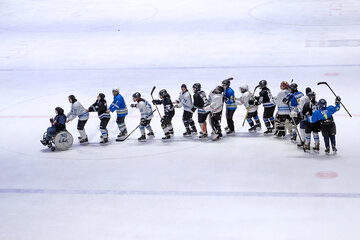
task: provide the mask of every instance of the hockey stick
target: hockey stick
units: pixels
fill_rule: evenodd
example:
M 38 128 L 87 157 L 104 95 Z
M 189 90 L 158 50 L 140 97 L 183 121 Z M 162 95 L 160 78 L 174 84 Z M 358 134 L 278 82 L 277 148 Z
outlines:
M 234 79 L 235 78 L 232 77 L 228 78 L 222 81 L 230 80 L 228 81 L 230 81 Z
M 154 100 L 153 94 L 154 90 L 155 92 L 156 86 L 154 86 L 151 92 L 152 101 L 153 100 Z M 154 104 L 158 113 L 160 117 L 161 119 L 162 117 L 158 108 L 156 104 Z
M 324 85 L 324 84 L 328 86 L 331 91 L 335 96 L 336 98 L 337 96 L 333 90 L 332 89 L 327 82 L 318 82 L 317 85 Z M 352 116 L 343 104 L 341 101 L 340 103 L 342 106 L 346 111 L 349 115 L 351 118 Z
M 250 107 L 250 105 L 247 109 L 247 112 L 243 121 L 242 126 L 244 126 L 246 120 L 249 113 Z M 255 92 L 260 85 L 257 85 L 254 90 L 253 93 L 253 97 L 255 93 Z
M 123 138 L 125 139 L 121 141 L 124 141 L 131 135 L 139 128 L 141 124 L 140 124 L 125 137 L 127 138 Z M 152 111 L 152 114 L 156 111 L 158 110 L 156 109 Z
M 296 122 L 294 118 L 290 116 L 291 119 L 293 124 L 295 127 L 297 134 L 298 135 L 301 142 L 304 142 L 303 148 L 304 152 L 306 152 L 305 145 L 305 138 L 304 141 L 302 140 L 299 130 L 298 130 Z M 291 113 L 291 109 L 289 103 L 287 103 L 288 108 Z

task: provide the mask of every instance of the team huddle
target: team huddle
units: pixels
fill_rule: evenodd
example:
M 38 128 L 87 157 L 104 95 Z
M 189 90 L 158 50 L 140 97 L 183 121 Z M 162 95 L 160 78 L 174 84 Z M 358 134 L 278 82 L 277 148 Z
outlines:
M 215 141 L 223 138 L 221 123 L 223 110 L 225 104 L 227 125 L 225 131 L 227 136 L 235 135 L 235 127 L 233 117 L 238 105 L 244 105 L 246 114 L 243 124 L 247 121 L 249 125 L 249 132 L 257 132 L 263 128 L 258 113 L 258 109 L 262 105 L 264 109 L 262 119 L 266 128 L 263 134 L 268 135 L 272 134 L 277 137 L 285 137 L 288 131 L 293 142 L 298 140 L 298 145 L 306 151 L 310 151 L 311 134 L 314 140 L 313 151 L 320 151 L 320 144 L 319 131 L 323 135 L 326 153 L 330 153 L 330 143 L 333 152 L 337 151 L 335 138 L 336 130 L 333 114 L 340 109 L 340 97 L 336 95 L 335 106 L 327 106 L 326 100 L 321 99 L 317 102 L 315 92 L 308 87 L 304 93 L 299 91 L 296 83 L 281 82 L 278 94 L 273 96 L 265 80 L 261 80 L 252 93 L 248 85 L 244 84 L 240 87 L 241 96 L 236 99 L 234 90 L 230 87 L 232 78 L 222 81 L 221 85 L 217 86 L 207 95 L 198 82 L 192 85 L 193 96 L 185 84 L 181 84 L 181 91 L 177 100 L 172 100 L 167 90 L 163 89 L 159 92 L 159 99 L 154 99 L 152 94 L 156 87 L 151 93 L 152 101 L 148 101 L 141 97 L 141 93 L 137 92 L 132 95 L 133 103 L 129 107 L 138 109 L 140 113 L 140 124 L 136 127 L 140 129 L 141 135 L 138 139 L 142 143 L 148 138 L 156 137 L 150 124 L 156 110 L 161 118 L 161 126 L 164 132 L 163 141 L 170 141 L 174 134 L 172 123 L 176 108 L 183 108 L 182 120 L 185 128 L 184 137 L 199 135 L 199 139 L 209 139 L 208 127 L 211 132 L 211 139 Z M 104 93 L 99 94 L 94 104 L 86 109 L 72 94 L 68 98 L 72 108 L 66 116 L 63 109 L 58 106 L 55 110 L 56 114 L 55 118 L 50 119 L 52 126 L 48 128 L 46 134 L 41 142 L 44 146 L 49 145 L 54 134 L 66 130 L 66 123 L 78 118 L 77 128 L 80 134 L 79 139 L 81 144 L 87 143 L 88 139 L 85 128 L 90 112 L 97 112 L 100 122 L 100 143 L 104 144 L 108 142 L 108 134 L 107 126 L 111 118 L 111 113 L 116 112 L 116 122 L 120 131 L 115 141 L 125 141 L 136 129 L 129 134 L 125 122 L 128 111 L 126 103 L 118 88 L 114 88 L 112 91 L 114 99 L 108 108 Z M 199 132 L 193 118 L 193 114 L 197 111 Z M 163 115 L 159 112 L 158 105 L 163 105 Z M 150 103 L 156 106 L 155 111 Z M 260 91 L 256 94 L 258 87 Z M 211 123 L 209 128 L 207 122 Z

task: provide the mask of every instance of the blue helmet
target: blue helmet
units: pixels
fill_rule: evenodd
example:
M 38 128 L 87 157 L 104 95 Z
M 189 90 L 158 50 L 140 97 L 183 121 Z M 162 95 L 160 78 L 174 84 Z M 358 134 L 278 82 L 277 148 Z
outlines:
M 319 108 L 321 109 L 322 108 L 326 108 L 327 107 L 327 103 L 325 99 L 320 99 L 318 103 Z

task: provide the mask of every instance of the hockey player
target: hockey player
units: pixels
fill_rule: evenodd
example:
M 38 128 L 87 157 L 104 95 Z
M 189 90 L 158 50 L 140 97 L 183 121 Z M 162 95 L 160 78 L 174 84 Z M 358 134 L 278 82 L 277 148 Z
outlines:
M 292 83 L 290 86 L 290 91 L 291 91 L 289 96 L 286 100 L 285 98 L 284 101 L 290 108 L 290 116 L 292 119 L 292 136 L 291 140 L 294 141 L 296 141 L 297 135 L 297 126 L 299 123 L 300 118 L 299 117 L 299 111 L 298 107 L 300 99 L 300 98 L 305 95 L 302 92 L 298 91 L 298 86 L 296 83 Z
M 255 105 L 255 99 L 253 95 L 249 90 L 248 85 L 244 84 L 239 88 L 242 94 L 242 96 L 238 99 L 237 100 L 239 105 L 243 104 L 247 111 L 246 119 L 248 123 L 250 126 L 249 132 L 256 132 L 261 124 L 259 119 L 257 109 L 258 111 L 258 107 L 259 106 Z M 253 118 L 254 119 L 256 124 L 254 124 Z
M 227 136 L 228 135 L 233 135 L 235 134 L 235 130 L 234 125 L 233 116 L 237 108 L 237 105 L 235 101 L 235 95 L 234 91 L 230 86 L 230 80 L 227 79 L 222 82 L 222 86 L 224 89 L 224 98 L 226 105 L 226 113 L 227 125 L 229 125 L 225 128 Z
M 207 128 L 207 124 L 206 120 L 209 114 L 209 112 L 205 111 L 204 108 L 208 106 L 210 104 L 205 92 L 201 89 L 201 84 L 196 82 L 193 86 L 193 90 L 194 94 L 193 96 L 194 100 L 194 104 L 193 112 L 195 112 L 197 108 L 198 110 L 198 120 L 200 127 L 200 134 L 199 138 L 202 139 L 206 139 L 208 136 Z
M 275 106 L 272 95 L 270 90 L 267 86 L 267 82 L 266 80 L 262 80 L 259 82 L 259 86 L 261 90 L 259 94 L 259 96 L 255 97 L 257 106 L 258 105 L 263 104 L 264 110 L 263 116 L 263 120 L 267 129 L 263 134 L 267 134 L 271 133 L 275 126 L 275 120 L 274 116 Z
M 89 107 L 88 111 L 91 112 L 97 112 L 100 120 L 100 128 L 101 134 L 100 139 L 101 139 L 100 143 L 107 143 L 108 141 L 108 133 L 107 126 L 110 120 L 111 116 L 108 111 L 107 103 L 105 99 L 105 95 L 102 93 L 100 93 L 97 97 L 97 99 L 95 103 Z
M 78 102 L 74 95 L 69 95 L 68 99 L 71 104 L 71 109 L 69 113 L 67 115 L 67 123 L 73 120 L 77 117 L 78 117 L 78 121 L 77 128 L 79 132 L 80 136 L 79 139 L 81 144 L 82 143 L 87 143 L 88 139 L 84 128 L 89 118 L 89 114 L 86 110 L 82 105 L 82 104 Z
M 51 137 L 52 138 L 56 133 L 58 133 L 66 129 L 66 121 L 67 119 L 64 113 L 64 111 L 61 107 L 57 107 L 55 108 L 55 112 L 56 116 L 54 118 L 50 118 L 51 125 L 52 126 L 48 128 L 47 131 L 45 139 L 39 141 L 45 146 L 50 144 Z
M 221 138 L 222 136 L 221 123 L 220 125 L 223 107 L 223 96 L 224 88 L 221 86 L 217 86 L 209 95 L 209 99 L 210 105 L 209 105 L 204 108 L 206 112 L 210 112 L 211 125 L 213 130 L 212 140 L 216 140 Z
M 315 92 L 309 92 L 306 97 L 308 98 L 308 101 L 303 105 L 302 110 L 302 116 L 304 117 L 305 121 L 305 142 L 304 149 L 306 150 L 310 150 L 311 137 L 311 133 L 313 133 L 313 137 L 314 139 L 315 145 L 312 150 L 319 151 L 320 144 L 319 139 L 319 135 L 318 133 L 320 129 L 320 123 L 318 122 L 312 123 L 307 121 L 307 118 L 311 117 L 316 110 L 318 110 L 318 104 L 316 101 L 316 96 Z
M 112 103 L 109 107 L 108 113 L 113 112 L 116 110 L 117 116 L 116 122 L 120 131 L 119 135 L 117 137 L 116 141 L 124 141 L 127 135 L 127 130 L 125 122 L 125 117 L 127 116 L 128 112 L 125 101 L 123 97 L 119 92 L 119 88 L 114 88 L 112 91 L 114 98 L 113 102 Z
M 183 115 L 182 119 L 186 130 L 183 134 L 183 136 L 190 136 L 193 134 L 197 134 L 197 130 L 195 124 L 193 120 L 193 110 L 192 112 L 193 106 L 194 108 L 193 103 L 191 95 L 188 90 L 186 85 L 182 83 L 181 87 L 181 91 L 178 100 L 175 101 L 175 103 L 174 107 L 179 108 L 183 107 L 184 109 Z
M 300 147 L 304 146 L 306 135 L 305 131 L 306 127 L 306 117 L 302 114 L 304 105 L 310 101 L 308 96 L 308 93 L 312 92 L 311 88 L 309 87 L 307 87 L 305 93 L 305 95 L 300 98 L 298 107 L 299 111 L 299 115 L 300 121 L 299 125 L 300 129 L 299 131 L 301 135 L 301 139 L 302 139 L 298 145 L 296 146 Z
M 159 105 L 163 104 L 164 110 L 164 115 L 161 120 L 161 126 L 163 130 L 165 135 L 162 139 L 165 140 L 169 140 L 174 133 L 172 123 L 171 124 L 173 116 L 174 118 L 175 112 L 174 107 L 172 102 L 170 96 L 165 89 L 162 89 L 159 93 L 159 95 L 160 99 L 156 99 L 152 101 L 154 105 Z
M 285 137 L 286 133 L 286 122 L 291 122 L 290 113 L 290 109 L 288 104 L 283 101 L 289 98 L 290 92 L 290 86 L 287 81 L 283 81 L 282 83 L 281 81 L 280 87 L 281 91 L 279 92 L 274 100 L 276 105 L 277 105 L 278 109 L 276 116 L 276 130 L 274 134 L 276 136 L 281 137 Z
M 325 148 L 325 153 L 329 153 L 330 151 L 330 141 L 331 143 L 333 152 L 337 153 L 335 134 L 336 136 L 336 127 L 333 116 L 332 115 L 340 109 L 340 103 L 341 99 L 338 95 L 335 100 L 335 106 L 328 106 L 327 108 L 327 103 L 325 99 L 320 99 L 318 103 L 319 109 L 315 111 L 311 117 L 308 117 L 308 121 L 311 123 L 320 122 L 321 130 L 324 139 L 326 150 Z
M 149 103 L 149 102 L 142 98 L 141 97 L 141 93 L 137 92 L 133 94 L 133 101 L 137 103 L 129 105 L 133 108 L 137 108 L 140 111 L 141 115 L 140 124 L 139 129 L 140 127 L 141 137 L 137 139 L 142 142 L 147 140 L 146 139 L 145 132 L 145 128 L 147 129 L 149 133 L 147 135 L 150 137 L 154 137 L 154 133 L 150 125 L 151 120 L 153 116 L 152 106 Z

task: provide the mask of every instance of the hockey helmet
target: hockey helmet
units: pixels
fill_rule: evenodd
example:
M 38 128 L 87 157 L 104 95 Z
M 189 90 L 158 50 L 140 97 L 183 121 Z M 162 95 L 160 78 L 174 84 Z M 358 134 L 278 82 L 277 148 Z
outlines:
M 100 97 L 100 100 L 104 100 L 105 98 L 105 94 L 101 93 L 100 92 L 98 96 Z
M 202 90 L 201 89 L 201 84 L 199 83 L 195 83 L 193 86 L 194 93 L 195 92 Z
M 71 95 L 67 98 L 71 99 L 71 103 L 75 103 L 77 100 L 74 95 Z
M 309 87 L 307 87 L 305 91 L 306 93 L 307 96 L 308 94 L 308 93 L 312 92 L 311 88 Z
M 298 85 L 296 83 L 292 83 L 290 86 L 291 91 L 294 92 L 298 91 Z
M 311 91 L 312 92 L 307 93 L 307 95 L 310 100 L 314 100 L 316 97 L 316 96 L 315 92 Z
M 320 99 L 318 103 L 318 105 L 320 109 L 328 107 L 327 106 L 327 101 L 324 99 Z
M 240 87 L 240 92 L 242 93 L 246 93 L 244 92 L 248 91 L 248 89 L 249 89 L 247 84 L 242 84 Z
M 280 87 L 282 90 L 287 89 L 290 87 L 289 83 L 286 81 L 282 81 L 280 85 Z
M 229 88 L 231 83 L 229 79 L 224 80 L 222 82 L 222 86 L 225 88 Z
M 134 102 L 136 102 L 141 98 L 141 94 L 138 92 L 136 92 L 132 95 Z
M 163 89 L 159 91 L 159 96 L 162 97 L 163 97 L 168 94 L 166 89 Z
M 214 89 L 219 93 L 223 93 L 224 91 L 224 87 L 222 86 L 218 86 Z
M 260 88 L 263 88 L 267 86 L 267 81 L 265 80 L 261 80 L 259 83 Z
M 118 87 L 116 87 L 112 89 L 112 92 L 115 92 L 120 93 L 120 91 Z
M 56 107 L 55 110 L 56 111 L 58 115 L 63 115 L 64 114 L 64 110 L 60 107 Z

